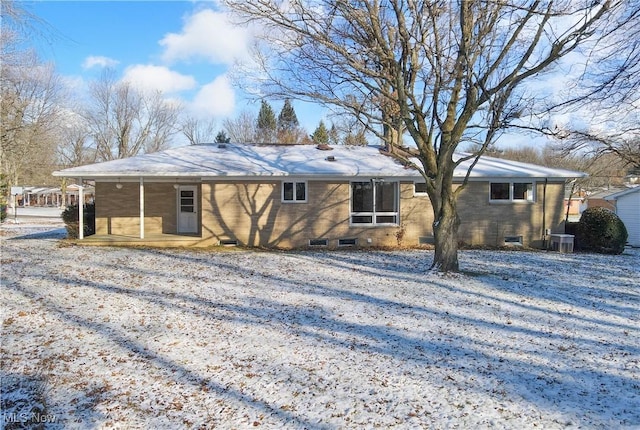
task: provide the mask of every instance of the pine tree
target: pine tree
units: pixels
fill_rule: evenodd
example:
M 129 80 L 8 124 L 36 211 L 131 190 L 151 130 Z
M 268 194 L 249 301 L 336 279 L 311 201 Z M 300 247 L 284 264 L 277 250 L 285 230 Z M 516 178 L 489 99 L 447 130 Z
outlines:
M 286 98 L 284 104 L 280 113 L 277 120 L 277 128 L 279 133 L 284 132 L 293 132 L 298 128 L 299 124 L 298 118 L 292 105 L 290 99 Z
M 340 144 L 340 135 L 338 130 L 335 124 L 332 123 L 330 130 L 329 128 L 328 137 L 328 143 L 331 145 L 336 145 Z
M 314 143 L 319 144 L 328 144 L 329 140 L 329 134 L 327 129 L 323 121 L 321 120 L 318 126 L 311 136 L 312 139 Z
M 261 103 L 261 108 L 258 115 L 256 127 L 257 134 L 256 139 L 259 143 L 272 143 L 275 141 L 277 124 L 275 114 L 269 103 L 263 100 Z
M 229 143 L 231 139 L 226 134 L 224 131 L 220 131 L 216 136 L 215 141 L 215 143 Z

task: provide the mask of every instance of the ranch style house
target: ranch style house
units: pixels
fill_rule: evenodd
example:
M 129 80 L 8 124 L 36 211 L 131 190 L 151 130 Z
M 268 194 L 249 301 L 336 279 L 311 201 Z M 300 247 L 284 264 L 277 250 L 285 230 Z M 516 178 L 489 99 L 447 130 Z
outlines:
M 342 247 L 405 247 L 431 243 L 433 239 L 433 215 L 423 178 L 419 172 L 398 162 L 378 147 L 234 144 L 193 145 L 117 160 L 71 168 L 54 172 L 54 176 L 73 178 L 80 184 L 92 183 L 95 187 L 96 235 L 80 238 L 82 243 L 104 245 L 195 246 L 236 245 L 271 248 Z M 467 245 L 503 246 L 507 243 L 541 248 L 551 233 L 564 233 L 564 193 L 566 181 L 586 176 L 582 173 L 483 156 L 471 172 L 468 184 L 459 197 L 458 206 L 461 223 L 458 240 Z M 461 163 L 455 173 L 455 183 L 461 184 L 471 161 Z

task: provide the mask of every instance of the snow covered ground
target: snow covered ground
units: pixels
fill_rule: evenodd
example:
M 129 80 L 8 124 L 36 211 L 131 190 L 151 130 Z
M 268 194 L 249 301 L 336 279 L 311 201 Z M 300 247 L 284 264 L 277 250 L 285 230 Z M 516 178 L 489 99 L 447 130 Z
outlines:
M 640 428 L 640 250 L 630 250 L 619 256 L 532 252 L 464 251 L 460 256 L 465 275 L 445 276 L 425 272 L 432 255 L 427 251 L 371 252 L 286 252 L 165 250 L 79 247 L 60 244 L 64 230 L 51 230 L 56 225 L 18 226 L 2 229 L 2 330 L 1 363 L 3 420 L 8 428 L 27 419 L 45 421 L 47 428 L 287 428 L 291 429 L 414 428 Z

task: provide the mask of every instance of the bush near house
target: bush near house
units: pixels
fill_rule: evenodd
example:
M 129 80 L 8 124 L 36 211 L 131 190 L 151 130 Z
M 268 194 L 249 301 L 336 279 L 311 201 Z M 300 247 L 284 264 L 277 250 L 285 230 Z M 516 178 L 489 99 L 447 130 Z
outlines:
M 0 222 L 4 222 L 7 217 L 7 199 L 8 191 L 9 187 L 6 181 L 6 177 L 4 174 L 0 174 Z
M 628 235 L 625 225 L 622 221 L 616 214 L 609 210 L 601 207 L 593 207 L 584 211 L 576 228 L 577 243 L 580 250 L 606 254 L 621 254 L 624 250 Z
M 63 212 L 61 216 L 65 224 L 67 232 L 68 238 L 75 239 L 79 237 L 79 209 L 78 205 L 69 205 Z M 84 206 L 84 236 L 95 234 L 95 206 L 92 202 Z

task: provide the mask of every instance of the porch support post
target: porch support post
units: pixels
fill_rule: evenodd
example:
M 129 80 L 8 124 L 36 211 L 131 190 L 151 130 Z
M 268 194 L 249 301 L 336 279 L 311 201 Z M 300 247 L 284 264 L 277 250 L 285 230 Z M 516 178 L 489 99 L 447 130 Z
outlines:
M 144 223 L 145 210 L 144 203 L 144 182 L 143 177 L 140 177 L 140 193 L 139 191 L 140 199 L 139 205 L 140 211 L 140 239 L 144 239 L 144 232 L 145 228 Z
M 79 177 L 79 186 L 78 190 L 79 194 L 78 208 L 79 212 L 79 226 L 78 237 L 80 240 L 84 239 L 84 194 L 83 179 Z

